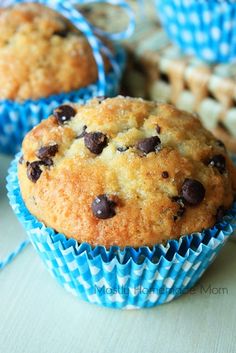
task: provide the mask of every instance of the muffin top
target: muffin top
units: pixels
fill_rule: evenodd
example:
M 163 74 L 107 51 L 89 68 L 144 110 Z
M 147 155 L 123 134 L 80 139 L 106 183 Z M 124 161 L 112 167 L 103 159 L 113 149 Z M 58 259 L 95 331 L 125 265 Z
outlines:
M 174 106 L 119 96 L 115 98 L 103 99 L 95 99 L 84 105 L 63 105 L 54 111 L 54 115 L 43 121 L 26 136 L 23 143 L 23 156 L 20 161 L 18 169 L 20 186 L 23 198 L 30 212 L 48 226 L 80 242 L 87 242 L 93 245 L 109 246 L 113 245 L 138 247 L 144 245 L 151 246 L 188 233 L 201 231 L 214 225 L 232 205 L 236 184 L 236 172 L 222 142 L 214 138 L 212 134 L 203 128 L 199 120 L 188 113 L 178 110 Z
M 96 81 L 97 77 L 97 69 L 91 48 L 83 34 L 76 29 L 72 24 L 59 14 L 50 9 L 38 4 L 21 4 L 6 8 L 0 10 L 0 99 L 23 100 L 30 99 L 34 99 L 72 90 L 78 89 Z

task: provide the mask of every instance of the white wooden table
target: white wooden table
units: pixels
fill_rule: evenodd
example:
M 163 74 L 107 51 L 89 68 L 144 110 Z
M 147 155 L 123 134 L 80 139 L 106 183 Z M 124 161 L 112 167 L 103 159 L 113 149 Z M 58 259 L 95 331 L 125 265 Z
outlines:
M 236 319 L 236 242 L 230 241 L 196 287 L 195 294 L 187 294 L 173 302 L 156 308 L 136 311 L 121 311 L 102 308 L 78 300 L 58 285 L 46 270 L 31 246 L 30 246 L 6 268 L 0 272 L 0 353 L 7 353 L 98 353 L 118 353 L 128 352 L 142 353 L 146 352 L 177 353 L 236 353 L 236 345 L 235 325 Z M 20 240 L 25 238 L 25 234 L 8 205 L 5 188 L 5 177 L 10 158 L 0 156 L 0 254 L 1 258 L 12 248 L 18 244 Z M 219 294 L 214 294 L 207 290 L 209 286 Z

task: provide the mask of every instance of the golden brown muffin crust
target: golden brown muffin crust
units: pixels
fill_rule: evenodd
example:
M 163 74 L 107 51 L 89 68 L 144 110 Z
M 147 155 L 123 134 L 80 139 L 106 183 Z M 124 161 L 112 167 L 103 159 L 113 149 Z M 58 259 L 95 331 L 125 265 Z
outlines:
M 74 105 L 74 117 L 64 122 L 60 121 L 60 109 L 51 117 L 40 124 L 27 135 L 23 143 L 24 162 L 19 165 L 19 180 L 22 194 L 29 211 L 47 225 L 81 242 L 87 242 L 93 245 L 105 245 L 134 246 L 153 245 L 184 234 L 198 231 L 213 226 L 216 222 L 216 215 L 221 216 L 223 210 L 231 207 L 236 186 L 236 174 L 235 169 L 222 144 L 214 138 L 212 134 L 204 129 L 199 121 L 191 115 L 170 105 L 149 102 L 139 99 L 119 97 L 101 101 L 93 100 L 84 106 Z M 103 133 L 95 136 L 103 144 L 102 149 L 98 154 L 91 136 L 95 132 Z M 57 153 L 47 154 L 41 147 L 56 146 Z M 160 140 L 154 151 L 148 151 L 151 142 Z M 40 161 L 39 174 L 30 163 Z M 45 156 L 52 160 L 52 163 L 42 161 Z M 105 215 L 105 219 L 98 218 Z
M 46 97 L 52 94 L 71 91 L 85 86 L 97 80 L 97 70 L 91 49 L 85 37 L 64 18 L 59 14 L 39 4 L 31 4 L 20 4 L 5 9 L 1 9 L 0 14 L 0 98 L 16 100 L 36 99 L 42 97 Z

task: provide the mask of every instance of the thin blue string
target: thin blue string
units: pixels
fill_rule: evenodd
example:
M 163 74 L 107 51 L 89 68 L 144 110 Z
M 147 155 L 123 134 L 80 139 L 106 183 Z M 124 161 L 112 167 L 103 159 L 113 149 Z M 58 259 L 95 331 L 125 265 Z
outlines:
M 16 250 L 12 252 L 2 261 L 0 261 L 0 271 L 2 270 L 16 258 L 29 244 L 31 242 L 27 239 L 21 243 L 20 244 L 16 249 Z
M 120 66 L 115 59 L 113 54 L 109 48 L 104 45 L 100 39 L 98 39 L 101 51 L 109 60 L 112 66 L 114 72 L 118 79 L 118 80 L 120 79 L 122 74 L 122 70 Z
M 98 95 L 100 96 L 104 96 L 106 91 L 106 81 L 104 64 L 100 50 L 99 42 L 93 33 L 91 28 L 89 24 L 85 18 L 68 2 L 62 2 L 64 3 L 55 7 L 65 17 L 78 28 L 79 28 L 87 38 L 88 41 L 93 50 L 94 57 L 96 61 L 98 72 L 98 84 L 99 82 Z M 42 0 L 40 1 L 46 1 Z

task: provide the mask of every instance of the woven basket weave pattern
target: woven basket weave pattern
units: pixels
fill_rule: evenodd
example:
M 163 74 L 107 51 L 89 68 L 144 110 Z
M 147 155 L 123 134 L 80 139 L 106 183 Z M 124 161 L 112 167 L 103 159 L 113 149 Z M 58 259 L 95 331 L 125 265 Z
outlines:
M 135 33 L 127 43 L 130 59 L 127 73 L 125 76 L 125 86 L 124 93 L 133 96 L 141 96 L 150 99 L 172 103 L 183 109 L 197 113 L 205 126 L 209 129 L 219 138 L 223 140 L 232 152 L 236 152 L 236 64 L 231 64 L 207 65 L 190 56 L 185 56 L 173 45 L 169 41 L 157 20 L 157 16 L 149 16 L 148 12 L 144 16 L 140 13 L 140 9 L 136 6 L 137 18 L 137 27 Z

